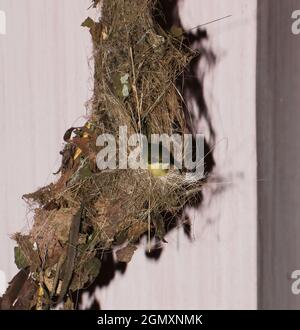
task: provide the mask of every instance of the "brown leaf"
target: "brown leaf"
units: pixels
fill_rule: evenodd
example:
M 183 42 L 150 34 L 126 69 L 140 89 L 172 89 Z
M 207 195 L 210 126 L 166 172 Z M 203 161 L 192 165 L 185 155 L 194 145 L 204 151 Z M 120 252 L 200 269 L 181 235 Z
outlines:
M 131 260 L 134 253 L 137 248 L 135 245 L 130 245 L 132 244 L 128 245 L 124 248 L 121 249 L 116 252 L 116 256 L 118 261 L 121 262 L 129 263 Z
M 70 228 L 72 223 L 72 220 L 77 211 L 76 207 L 71 208 L 62 208 L 58 210 L 54 211 L 48 211 L 41 209 L 36 209 L 35 214 L 33 227 L 31 233 L 31 242 L 36 243 L 39 250 L 40 255 L 42 259 L 46 258 L 47 266 L 50 267 L 57 263 L 60 257 L 63 252 L 68 240 Z
M 74 310 L 74 304 L 70 298 L 68 298 L 64 304 L 64 308 L 62 309 L 67 310 Z
M 20 271 L 12 280 L 9 284 L 9 286 L 5 294 L 3 295 L 0 307 L 0 310 L 26 310 L 30 309 L 31 302 L 35 292 L 36 292 L 37 286 L 30 277 L 29 279 L 30 269 L 28 268 Z
M 170 32 L 175 38 L 179 38 L 183 36 L 184 35 L 184 31 L 181 27 L 174 25 L 173 25 L 170 30 Z
M 133 242 L 139 239 L 139 237 L 145 233 L 148 229 L 148 223 L 143 221 L 139 221 L 135 220 L 131 225 L 128 230 L 128 240 L 132 241 Z

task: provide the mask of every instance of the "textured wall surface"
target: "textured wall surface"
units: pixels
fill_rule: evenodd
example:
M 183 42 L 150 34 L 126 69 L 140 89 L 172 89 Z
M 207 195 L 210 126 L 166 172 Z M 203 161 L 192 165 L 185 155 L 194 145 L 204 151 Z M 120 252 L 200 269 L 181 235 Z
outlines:
M 181 10 L 184 25 L 190 28 L 230 14 L 231 17 L 207 26 L 213 48 L 218 58 L 218 63 L 207 75 L 205 82 L 206 95 L 217 134 L 215 153 L 218 164 L 215 182 L 206 187 L 204 204 L 200 210 L 190 212 L 193 224 L 192 241 L 188 240 L 181 229 L 171 232 L 167 239 L 169 243 L 157 262 L 144 257 L 146 244 L 140 247 L 124 275 L 117 273 L 110 286 L 96 291 L 95 296 L 100 297 L 102 308 L 190 308 L 256 308 L 256 194 L 255 101 L 256 0 L 184 0 Z M 85 114 L 84 104 L 90 94 L 91 74 L 87 63 L 90 52 L 88 32 L 79 27 L 86 15 L 85 9 L 90 5 L 87 0 L 0 0 L 0 10 L 5 10 L 7 18 L 7 36 L 0 36 L 0 137 L 1 143 L 0 202 L 0 267 L 10 278 L 16 270 L 13 264 L 13 244 L 7 236 L 18 230 L 27 228 L 30 219 L 20 198 L 22 194 L 32 191 L 50 181 L 52 172 L 57 169 L 63 132 Z
M 300 83 L 300 35 L 294 35 L 291 28 L 293 21 L 291 17 L 293 12 L 300 9 L 300 0 L 273 1 L 263 1 L 259 4 L 258 35 L 257 90 L 258 166 L 259 238 L 259 307 L 267 309 L 300 309 L 300 296 L 292 293 L 291 286 L 294 281 L 291 276 L 293 271 L 300 269 L 300 251 L 299 247 L 300 235 L 299 207 L 300 167 L 300 154 L 299 131 L 300 113 L 299 109 L 300 101 L 299 87 Z

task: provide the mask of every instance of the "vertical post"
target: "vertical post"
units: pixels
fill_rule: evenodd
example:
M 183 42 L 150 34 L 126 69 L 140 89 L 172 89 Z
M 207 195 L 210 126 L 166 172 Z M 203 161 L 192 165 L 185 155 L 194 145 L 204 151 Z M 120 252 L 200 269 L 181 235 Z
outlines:
M 292 294 L 292 274 L 295 270 L 300 269 L 300 59 L 300 34 L 294 33 L 297 29 L 297 17 L 292 16 L 295 11 L 300 10 L 300 0 L 267 0 L 258 2 L 258 23 L 257 72 L 257 141 L 258 163 L 258 236 L 259 245 L 258 252 L 258 307 L 264 309 L 277 309 L 300 308 L 300 295 Z

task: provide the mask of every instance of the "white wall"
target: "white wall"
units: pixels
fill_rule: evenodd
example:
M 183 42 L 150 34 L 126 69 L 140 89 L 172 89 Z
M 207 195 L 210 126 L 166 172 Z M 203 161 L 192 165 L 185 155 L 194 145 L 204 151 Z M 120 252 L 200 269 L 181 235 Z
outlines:
M 189 28 L 231 14 L 231 18 L 207 26 L 212 42 L 212 46 L 218 57 L 218 64 L 206 78 L 206 93 L 217 134 L 217 141 L 215 152 L 218 163 L 216 183 L 207 185 L 205 204 L 201 209 L 193 214 L 193 242 L 188 241 L 180 229 L 166 237 L 169 243 L 158 262 L 150 261 L 144 257 L 143 247 L 139 249 L 124 276 L 118 274 L 109 287 L 97 292 L 103 308 L 167 308 L 256 308 L 256 185 L 255 114 L 255 80 L 256 0 L 185 0 L 182 7 L 183 22 Z M 89 53 L 88 32 L 80 28 L 80 24 L 87 15 L 85 11 L 90 1 L 76 0 L 76 7 L 73 0 L 0 0 L 0 10 L 5 10 L 7 17 L 7 36 L 0 36 L 0 102 L 1 120 L 0 141 L 2 142 L 0 184 L 0 237 L 1 243 L 0 268 L 6 271 L 9 278 L 14 273 L 12 244 L 7 235 L 26 227 L 26 212 L 20 196 L 43 185 L 51 179 L 51 173 L 55 170 L 64 131 L 80 116 L 84 114 L 84 103 L 88 99 L 90 71 L 87 64 Z M 212 192 L 220 187 L 226 187 L 223 192 L 212 196 Z
M 91 75 L 88 65 L 88 59 L 91 53 L 90 39 L 88 31 L 79 26 L 86 17 L 89 0 L 76 0 L 76 7 L 73 0 L 0 0 L 0 10 L 5 11 L 7 22 L 7 35 L 0 35 L 0 134 L 1 147 L 0 180 L 0 270 L 4 270 L 7 274 L 7 278 L 11 278 L 15 271 L 13 251 L 13 243 L 8 237 L 15 232 L 27 229 L 27 219 L 25 206 L 21 198 L 23 194 L 34 191 L 52 180 L 52 173 L 58 169 L 60 162 L 59 152 L 62 147 L 62 137 L 66 129 L 72 126 L 80 116 L 85 114 L 84 105 L 89 96 L 89 90 L 92 86 Z

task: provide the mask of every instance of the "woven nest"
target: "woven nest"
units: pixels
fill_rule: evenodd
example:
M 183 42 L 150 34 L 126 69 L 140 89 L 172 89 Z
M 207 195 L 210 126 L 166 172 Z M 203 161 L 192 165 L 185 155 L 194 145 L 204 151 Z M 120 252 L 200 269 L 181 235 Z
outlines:
M 24 196 L 30 207 L 34 206 L 34 220 L 32 230 L 26 235 L 18 233 L 14 237 L 18 244 L 15 253 L 17 267 L 29 270 L 32 289 L 26 291 L 27 301 L 22 303 L 24 308 L 47 309 L 61 302 L 65 302 L 65 308 L 73 308 L 70 292 L 81 289 L 92 283 L 101 270 L 101 255 L 108 250 L 116 249 L 116 259 L 121 262 L 130 261 L 140 239 L 143 235 L 163 241 L 167 224 L 170 219 L 180 216 L 184 208 L 200 191 L 205 179 L 192 182 L 185 180 L 185 168 L 181 172 L 170 168 L 164 175 L 158 176 L 148 169 L 99 170 L 95 161 L 100 148 L 96 146 L 96 140 L 99 135 L 107 133 L 119 138 L 119 126 L 127 126 L 127 134 L 141 133 L 148 137 L 153 133 L 180 134 L 189 133 L 184 106 L 183 97 L 176 83 L 188 64 L 197 54 L 185 45 L 184 40 L 185 36 L 181 28 L 174 26 L 167 32 L 159 26 L 153 14 L 158 12 L 156 0 L 141 0 L 133 2 L 129 0 L 106 0 L 93 2 L 101 8 L 101 18 L 98 23 L 89 18 L 82 24 L 90 30 L 94 47 L 93 53 L 94 63 L 94 93 L 90 105 L 90 114 L 88 122 L 84 126 L 69 129 L 63 137 L 66 143 L 62 153 L 62 162 L 58 181 L 33 193 Z

